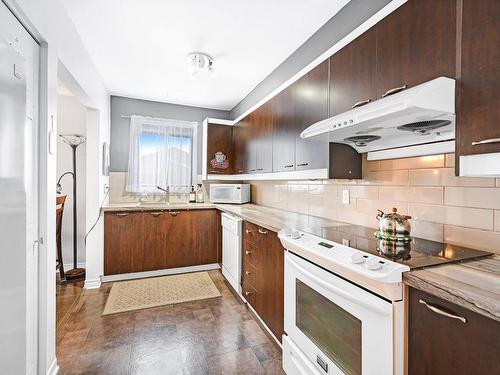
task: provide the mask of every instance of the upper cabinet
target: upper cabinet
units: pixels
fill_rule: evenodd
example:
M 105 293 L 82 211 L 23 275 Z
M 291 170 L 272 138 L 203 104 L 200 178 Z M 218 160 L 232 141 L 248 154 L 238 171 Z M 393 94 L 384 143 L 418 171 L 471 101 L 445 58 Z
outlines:
M 253 112 L 254 116 L 253 115 L 254 120 L 252 124 L 252 138 L 255 144 L 256 170 L 257 173 L 263 173 L 272 172 L 273 165 L 272 161 L 273 149 L 273 122 L 272 120 L 273 116 L 270 102 L 267 102 Z
M 376 25 L 376 86 L 378 98 L 397 91 L 420 84 L 440 76 L 444 76 L 454 78 L 456 70 L 456 0 L 410 0 L 385 18 Z
M 215 124 L 208 122 L 206 132 L 207 130 L 207 139 L 211 140 L 207 144 L 207 155 L 206 166 L 208 174 L 234 174 L 234 160 L 232 126 L 229 125 Z
M 240 174 L 245 173 L 246 169 L 246 146 L 247 148 L 246 140 L 246 136 L 247 132 L 245 127 L 243 123 L 239 122 L 233 126 L 232 133 L 233 142 L 234 164 L 234 174 Z
M 373 27 L 333 55 L 330 59 L 330 116 L 334 116 L 341 113 L 366 104 L 377 99 L 376 82 L 376 29 Z
M 461 44 L 461 73 L 459 83 L 459 98 L 457 110 L 457 125 L 456 132 L 457 156 L 494 153 L 500 153 L 500 107 L 498 102 L 500 95 L 500 0 L 463 0 Z
M 293 84 L 295 100 L 295 127 L 298 131 L 296 137 L 295 160 L 296 158 L 296 170 L 307 169 L 319 169 L 328 167 L 328 135 L 319 136 L 314 138 L 305 140 L 300 137 L 300 133 L 309 126 L 328 117 L 329 73 L 329 59 L 327 59 Z
M 294 85 L 292 85 L 274 97 L 269 101 L 273 116 L 273 151 L 272 155 L 273 167 L 273 172 L 291 171 L 295 170 L 295 143 L 299 130 L 296 125 L 295 114 L 295 108 Z

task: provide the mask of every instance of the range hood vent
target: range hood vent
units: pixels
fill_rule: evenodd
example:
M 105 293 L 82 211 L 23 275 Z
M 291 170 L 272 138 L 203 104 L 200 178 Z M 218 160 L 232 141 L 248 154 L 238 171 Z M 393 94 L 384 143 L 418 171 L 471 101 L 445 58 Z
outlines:
M 425 145 L 422 149 L 422 155 L 428 155 L 433 153 L 433 144 L 441 143 L 435 149 L 437 154 L 443 150 L 443 142 L 455 140 L 455 79 L 440 77 L 433 80 L 383 98 L 313 124 L 302 132 L 301 138 L 309 138 L 323 134 L 329 133 L 329 141 L 347 144 L 351 146 L 359 153 L 398 149 L 409 146 Z M 412 156 L 415 156 L 415 148 L 412 148 Z M 404 155 L 404 151 L 396 154 Z

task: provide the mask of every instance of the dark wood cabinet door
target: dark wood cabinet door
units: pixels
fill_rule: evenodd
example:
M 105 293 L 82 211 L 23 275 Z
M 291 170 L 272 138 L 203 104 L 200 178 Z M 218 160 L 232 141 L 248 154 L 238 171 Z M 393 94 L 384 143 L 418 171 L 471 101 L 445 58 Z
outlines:
M 141 271 L 142 265 L 142 253 L 143 249 L 142 238 L 142 232 L 143 224 L 142 213 L 138 212 L 106 212 L 104 216 L 104 275 L 111 275 Z
M 233 172 L 236 174 L 240 174 L 245 173 L 246 169 L 246 130 L 243 122 L 241 121 L 233 126 L 233 134 L 232 132 L 233 140 L 233 145 L 234 161 Z
M 354 107 L 361 106 L 377 99 L 376 82 L 376 28 L 374 26 L 336 53 L 330 59 L 330 117 L 350 110 Z
M 284 90 L 269 101 L 270 109 L 272 114 L 273 128 L 273 148 L 272 152 L 273 172 L 291 171 L 295 169 L 295 145 L 296 139 L 301 130 L 297 128 L 297 123 L 295 120 L 295 107 L 294 88 L 293 85 Z
M 255 142 L 254 150 L 255 154 L 255 165 L 257 173 L 263 173 L 272 172 L 272 164 L 273 146 L 272 142 L 273 126 L 271 108 L 270 104 L 268 101 L 252 113 L 252 137 Z
M 296 170 L 326 168 L 328 167 L 328 134 L 308 139 L 304 139 L 300 138 L 300 133 L 309 126 L 317 122 L 328 118 L 329 72 L 329 60 L 327 59 L 293 84 L 295 101 L 296 141 Z
M 256 146 L 257 115 L 254 111 L 245 117 L 241 122 L 242 126 L 244 130 L 245 138 L 245 173 L 256 173 L 256 151 L 257 153 Z
M 170 229 L 167 216 L 166 216 L 167 212 L 163 211 L 142 212 L 143 228 L 141 235 L 142 239 L 141 245 L 140 268 L 132 272 L 137 272 L 157 270 L 168 268 L 166 256 L 167 256 L 167 234 Z
M 234 169 L 233 145 L 232 132 L 233 127 L 228 125 L 214 124 L 209 123 L 207 129 L 207 174 L 232 174 Z M 225 163 L 214 163 L 216 156 L 216 152 L 224 155 L 227 162 Z
M 500 1 L 494 0 L 463 0 L 461 43 L 461 70 L 459 100 L 457 111 L 456 134 L 457 155 L 467 155 L 500 152 L 500 108 L 499 104 L 500 90 Z M 489 141 L 494 143 L 482 143 L 473 145 L 473 142 Z
M 259 237 L 260 256 L 259 261 L 261 279 L 256 300 L 257 311 L 263 320 L 276 337 L 280 342 L 284 331 L 284 250 L 275 232 L 270 231 L 260 228 Z
M 500 374 L 500 357 L 498 351 L 500 347 L 500 323 L 416 289 L 410 288 L 409 297 L 408 320 L 408 375 L 447 374 L 460 375 L 479 374 Z M 460 320 L 441 315 L 433 311 L 422 302 L 456 316 L 462 317 L 466 319 L 465 323 Z
M 378 97 L 392 89 L 406 86 L 411 87 L 441 76 L 455 78 L 456 66 L 456 0 L 410 0 L 383 19 L 375 26 L 377 35 L 376 49 L 377 80 L 376 84 Z
M 215 210 L 172 210 L 165 213 L 166 222 L 165 227 L 167 231 L 166 235 L 167 247 L 166 261 L 167 265 L 166 268 L 173 268 L 199 265 L 217 263 L 217 242 L 216 227 L 217 218 Z

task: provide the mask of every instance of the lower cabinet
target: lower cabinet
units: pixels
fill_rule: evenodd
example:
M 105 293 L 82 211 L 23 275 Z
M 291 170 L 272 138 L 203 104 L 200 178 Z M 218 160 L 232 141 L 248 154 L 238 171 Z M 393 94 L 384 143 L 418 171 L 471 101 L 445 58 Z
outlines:
M 215 263 L 219 261 L 218 249 L 220 240 L 217 233 L 219 229 L 217 211 L 213 209 L 207 210 L 174 210 L 131 212 L 106 212 L 104 218 L 104 275 L 111 275 L 135 272 L 140 272 Z
M 276 233 L 245 221 L 243 228 L 243 268 L 242 287 L 243 293 L 247 301 L 254 309 L 275 336 L 280 342 L 284 331 L 284 250 L 278 238 Z
M 408 375 L 433 374 L 451 374 L 455 375 L 484 374 L 500 374 L 500 322 L 488 318 L 411 287 L 409 293 L 408 320 Z

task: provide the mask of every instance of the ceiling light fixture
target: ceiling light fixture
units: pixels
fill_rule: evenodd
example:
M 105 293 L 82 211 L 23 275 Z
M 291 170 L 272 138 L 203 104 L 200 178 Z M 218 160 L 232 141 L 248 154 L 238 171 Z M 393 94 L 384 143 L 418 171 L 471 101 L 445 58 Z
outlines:
M 207 72 L 212 78 L 215 76 L 214 63 L 214 59 L 210 56 L 204 53 L 196 52 L 190 53 L 187 57 L 187 61 L 189 73 L 191 79 L 196 79 L 200 73 Z

